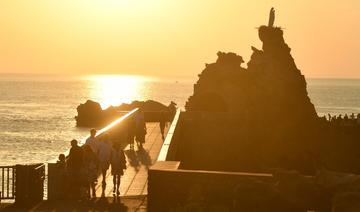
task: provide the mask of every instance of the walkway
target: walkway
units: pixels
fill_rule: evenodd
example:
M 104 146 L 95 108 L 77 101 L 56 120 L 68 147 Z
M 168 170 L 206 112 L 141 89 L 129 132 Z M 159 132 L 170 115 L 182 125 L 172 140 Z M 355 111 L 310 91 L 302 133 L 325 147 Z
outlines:
M 120 196 L 142 196 L 147 195 L 147 186 L 148 170 L 151 165 L 155 163 L 160 152 L 163 142 L 159 126 L 159 123 L 146 123 L 147 128 L 146 141 L 143 149 L 138 149 L 135 144 L 135 150 L 130 150 L 129 145 L 124 148 L 127 159 L 127 168 L 124 174 L 121 178 L 120 192 Z M 108 197 L 113 195 L 113 187 L 112 176 L 110 172 L 111 168 L 107 172 L 106 183 L 107 185 L 103 194 Z M 102 180 L 102 176 L 98 177 L 97 193 L 97 197 L 100 197 L 102 194 L 102 189 L 101 184 Z M 169 128 L 165 128 L 165 135 L 168 129 Z

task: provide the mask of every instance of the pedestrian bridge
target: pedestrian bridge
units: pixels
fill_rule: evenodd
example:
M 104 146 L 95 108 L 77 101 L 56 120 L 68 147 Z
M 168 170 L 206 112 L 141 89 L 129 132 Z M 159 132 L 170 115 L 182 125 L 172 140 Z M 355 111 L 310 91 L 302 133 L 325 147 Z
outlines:
M 160 112 L 145 112 L 144 114 L 146 123 L 147 131 L 143 148 L 138 148 L 136 144 L 133 151 L 126 142 L 121 143 L 125 153 L 127 161 L 127 168 L 124 172 L 124 174 L 121 178 L 120 191 L 120 196 L 124 197 L 143 196 L 147 195 L 148 171 L 151 166 L 156 162 L 161 150 L 164 141 L 163 141 L 159 125 Z M 117 139 L 124 141 L 134 117 L 138 111 L 134 109 L 97 132 L 96 137 L 100 139 L 105 134 L 109 134 L 113 139 Z M 55 161 L 51 161 L 48 165 L 48 200 L 59 198 L 59 189 L 63 186 L 59 183 L 60 181 L 57 175 L 57 167 Z M 113 197 L 113 185 L 111 171 L 110 167 L 107 172 L 106 181 L 106 186 L 102 187 L 102 176 L 99 172 L 98 182 L 96 188 L 96 197 Z M 167 134 L 170 124 L 167 124 L 165 128 L 165 135 Z M 80 145 L 84 144 L 87 137 L 80 141 Z M 166 116 L 169 122 L 172 118 L 168 113 Z M 64 155 L 68 155 L 67 151 Z M 179 115 L 180 111 L 176 114 Z

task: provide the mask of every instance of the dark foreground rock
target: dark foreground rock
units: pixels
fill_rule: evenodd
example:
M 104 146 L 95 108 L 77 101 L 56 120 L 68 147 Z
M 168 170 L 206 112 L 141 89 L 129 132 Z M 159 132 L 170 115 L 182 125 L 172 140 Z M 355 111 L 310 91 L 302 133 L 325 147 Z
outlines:
M 78 127 L 100 127 L 110 123 L 123 115 L 127 112 L 132 110 L 136 108 L 141 108 L 145 112 L 169 112 L 174 113 L 174 110 L 176 110 L 176 103 L 172 102 L 167 106 L 161 103 L 152 100 L 142 101 L 134 101 L 128 104 L 124 103 L 119 106 L 111 106 L 103 111 L 100 104 L 91 100 L 87 100 L 85 104 L 80 104 L 77 108 L 78 115 L 75 117 L 76 121 Z

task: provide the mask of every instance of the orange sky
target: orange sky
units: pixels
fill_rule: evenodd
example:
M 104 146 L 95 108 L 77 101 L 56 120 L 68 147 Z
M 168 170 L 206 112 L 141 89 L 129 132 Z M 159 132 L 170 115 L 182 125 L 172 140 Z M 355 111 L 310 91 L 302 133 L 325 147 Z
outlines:
M 254 1 L 228 0 L 61 0 L 0 0 L 0 73 L 8 73 L 101 74 L 115 73 L 120 74 L 140 74 L 156 76 L 195 76 L 204 68 L 204 64 L 214 62 L 218 51 L 233 51 L 243 56 L 247 62 L 251 53 L 250 45 L 261 48 L 255 27 L 267 23 L 269 8 L 274 5 L 276 12 L 275 25 L 285 27 L 285 38 L 292 50 L 292 54 L 298 66 L 307 77 L 327 77 L 360 78 L 360 0 L 354 0 L 318 0 L 282 0 L 274 1 L 258 0 Z

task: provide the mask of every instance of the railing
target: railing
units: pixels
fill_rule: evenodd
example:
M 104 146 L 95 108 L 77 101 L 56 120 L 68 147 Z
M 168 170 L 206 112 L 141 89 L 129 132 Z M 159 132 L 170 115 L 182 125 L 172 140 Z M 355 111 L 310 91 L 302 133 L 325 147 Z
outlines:
M 21 165 L 19 164 L 15 166 L 16 171 L 16 175 L 15 186 L 16 187 L 15 194 L 15 202 L 20 205 L 23 205 L 37 203 L 43 200 L 44 194 L 45 167 L 45 163 L 39 163 L 35 164 L 29 164 Z
M 15 167 L 13 166 L 0 166 L 0 177 L 1 181 L 0 188 L 0 199 L 14 199 L 15 197 L 15 174 L 16 176 Z
M 178 109 L 174 117 L 167 134 L 164 142 L 160 151 L 157 161 L 163 161 L 170 160 L 174 160 L 176 152 L 176 144 L 177 146 L 176 137 L 176 133 L 179 133 L 179 129 L 180 119 L 181 110 L 179 109 Z

